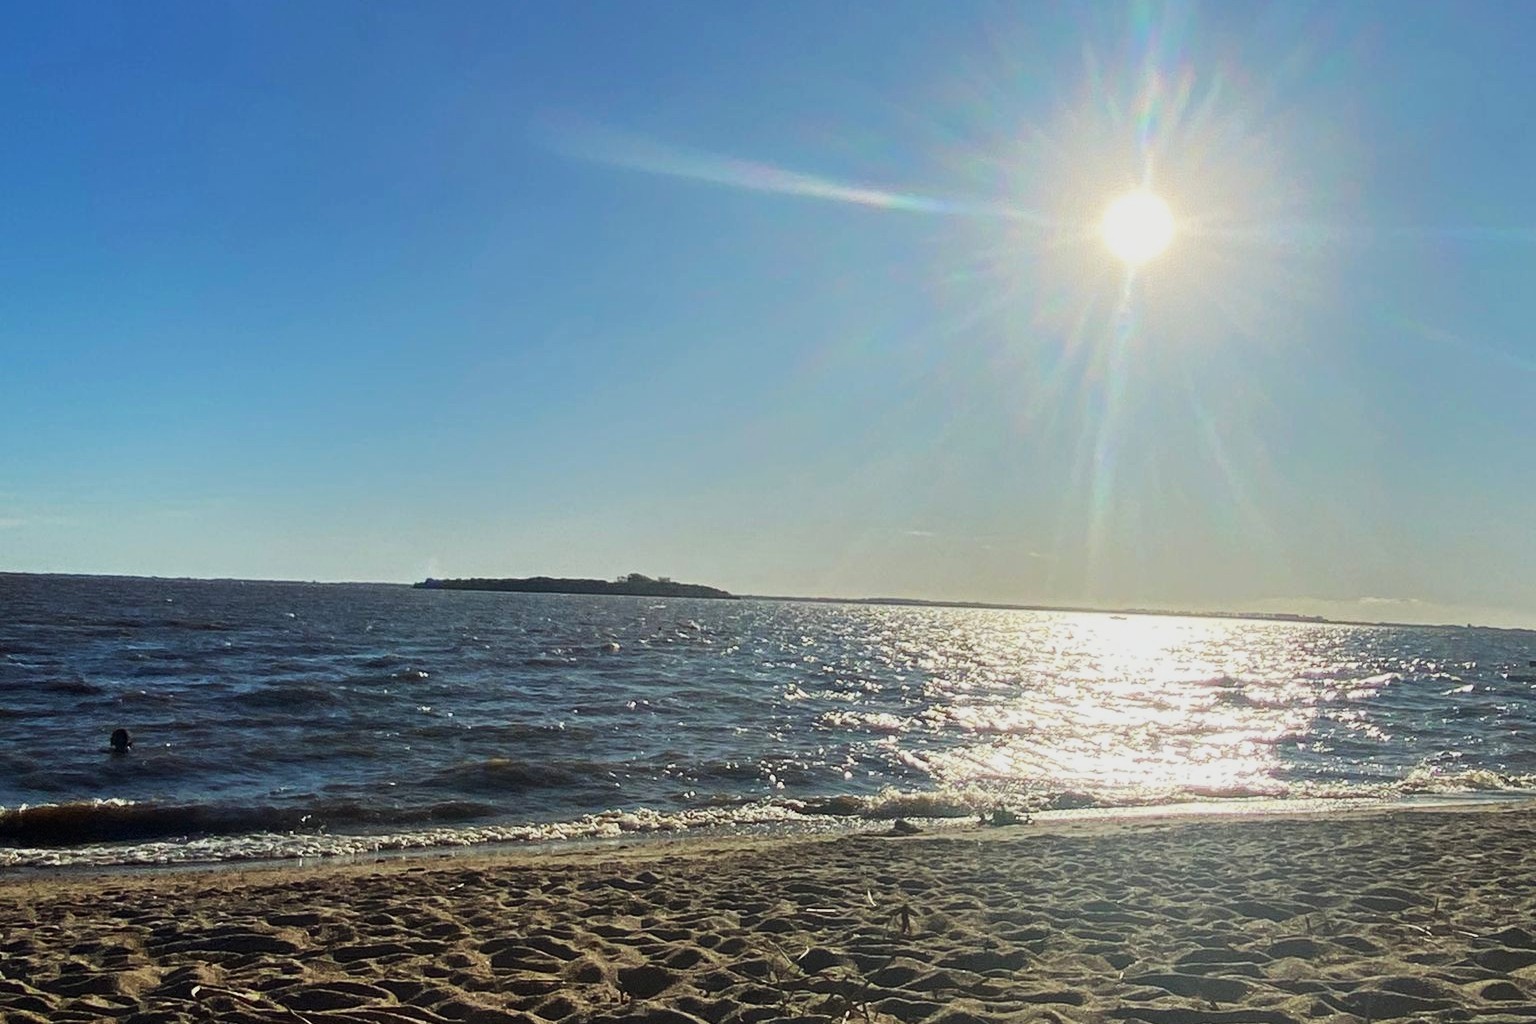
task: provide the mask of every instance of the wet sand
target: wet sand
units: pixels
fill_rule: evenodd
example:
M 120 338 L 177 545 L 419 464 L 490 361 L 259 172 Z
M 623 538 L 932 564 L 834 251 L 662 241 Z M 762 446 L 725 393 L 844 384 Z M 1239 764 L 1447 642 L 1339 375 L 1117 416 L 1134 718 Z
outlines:
M 1165 819 L 1041 824 L 915 835 L 652 845 L 561 854 L 423 858 L 354 865 L 135 875 L 0 877 L 0 1020 L 125 1022 L 266 1021 L 377 1024 L 634 1020 L 665 1024 L 699 1021 L 1145 1021 L 1154 1024 L 1416 1020 L 1507 1022 L 1536 1020 L 1536 811 L 1527 806 L 1486 810 L 1414 810 L 1258 819 Z

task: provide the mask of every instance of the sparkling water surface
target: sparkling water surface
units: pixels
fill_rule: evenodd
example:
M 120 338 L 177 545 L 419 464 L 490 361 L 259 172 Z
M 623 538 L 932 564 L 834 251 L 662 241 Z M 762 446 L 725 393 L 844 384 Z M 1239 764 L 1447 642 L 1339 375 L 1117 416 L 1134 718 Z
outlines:
M 1016 808 L 1117 807 L 1205 800 L 1380 798 L 1426 793 L 1525 793 L 1536 783 L 1535 633 L 1519 631 L 767 601 L 718 601 L 415 590 L 401 587 L 0 575 L 0 864 L 139 861 L 347 852 L 379 847 L 586 836 L 834 816 L 968 815 L 1003 802 Z M 133 751 L 114 756 L 105 740 L 117 726 L 134 733 Z

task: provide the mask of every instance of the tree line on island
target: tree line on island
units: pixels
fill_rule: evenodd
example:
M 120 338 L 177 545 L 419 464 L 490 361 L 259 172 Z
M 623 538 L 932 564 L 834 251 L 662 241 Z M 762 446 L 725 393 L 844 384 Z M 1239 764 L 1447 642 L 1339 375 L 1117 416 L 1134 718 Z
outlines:
M 561 578 L 542 576 L 526 578 L 494 578 L 428 579 L 413 586 L 419 589 L 465 590 L 588 595 L 595 594 L 660 597 L 735 599 L 736 595 L 720 589 L 698 584 L 678 583 L 667 577 L 653 578 L 640 573 L 630 573 L 612 580 Z

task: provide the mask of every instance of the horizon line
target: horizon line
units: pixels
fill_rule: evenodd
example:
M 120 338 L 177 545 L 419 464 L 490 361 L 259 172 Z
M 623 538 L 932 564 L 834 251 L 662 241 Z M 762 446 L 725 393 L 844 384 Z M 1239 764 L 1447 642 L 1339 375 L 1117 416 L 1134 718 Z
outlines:
M 1476 623 L 1437 623 L 1335 618 L 1291 612 L 1267 612 L 1236 610 L 1210 610 L 1000 602 L 974 600 L 876 596 L 861 597 L 752 594 L 731 594 L 738 599 L 771 601 L 903 607 L 939 607 L 964 609 L 1197 618 L 1211 618 L 1282 622 L 1303 625 L 1342 625 L 1375 627 L 1481 629 L 1511 632 L 1536 632 L 1536 627 L 1498 626 Z M 131 573 L 0 570 L 0 576 L 45 576 L 90 579 L 117 579 L 215 583 L 263 583 L 317 586 L 387 586 L 413 589 L 414 583 L 388 580 L 338 580 L 221 576 L 164 575 Z M 613 597 L 631 596 L 593 594 L 572 596 Z M 715 598 L 700 597 L 672 599 L 711 600 Z M 484 577 L 490 579 L 519 577 Z

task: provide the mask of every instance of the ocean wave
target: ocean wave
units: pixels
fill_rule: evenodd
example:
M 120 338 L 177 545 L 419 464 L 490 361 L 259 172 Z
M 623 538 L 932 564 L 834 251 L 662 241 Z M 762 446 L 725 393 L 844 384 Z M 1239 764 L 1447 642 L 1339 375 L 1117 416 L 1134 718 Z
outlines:
M 525 668 L 549 668 L 554 669 L 571 667 L 578 664 L 578 659 L 556 655 L 545 654 L 523 659 L 521 663 Z
M 1413 795 L 1424 794 L 1449 795 L 1472 793 L 1522 792 L 1536 790 L 1536 774 L 1506 774 L 1487 769 L 1476 768 L 1448 770 L 1432 764 L 1425 764 L 1414 769 L 1404 778 L 1393 783 L 1393 788 L 1400 793 Z
M 147 804 L 117 799 L 86 801 L 21 807 L 0 812 L 0 840 L 21 845 L 48 847 L 142 839 L 189 834 L 229 834 L 274 826 L 281 815 L 252 814 L 242 809 L 189 805 L 169 805 Z
M 969 817 L 1000 802 L 998 794 L 978 788 L 953 789 L 934 791 L 906 791 L 888 787 L 873 795 L 844 795 L 789 802 L 799 813 L 886 820 L 901 818 L 956 818 Z
M 558 822 L 401 830 L 378 834 L 359 834 L 254 832 L 236 836 L 202 836 L 186 839 L 137 842 L 127 845 L 86 845 L 70 848 L 0 847 L 0 867 L 34 867 L 159 865 L 358 856 L 390 851 L 464 847 L 494 843 L 548 843 L 614 839 L 638 835 L 658 835 L 759 826 L 787 825 L 803 818 L 787 807 L 762 801 L 745 807 L 692 809 L 676 812 L 642 810 L 612 810 Z
M 881 735 L 896 735 L 912 729 L 912 719 L 887 712 L 870 711 L 834 710 L 821 713 L 812 726 L 820 730 L 842 733 L 861 733 Z
M 1321 802 L 1386 800 L 1425 795 L 1448 796 L 1504 793 L 1516 795 L 1536 790 L 1536 775 L 1507 775 L 1481 770 L 1449 771 L 1425 769 L 1408 777 L 1371 782 L 1298 780 L 1241 783 L 1205 786 L 1173 786 L 1156 789 L 1105 787 L 1023 789 L 1015 786 L 966 786 L 929 790 L 904 790 L 890 786 L 872 795 L 849 794 L 785 801 L 801 814 L 889 820 L 897 818 L 961 818 L 985 813 L 1000 805 L 1033 813 L 1086 809 L 1111 810 L 1202 803 L 1232 804 L 1271 801 Z
M 345 694 L 335 683 L 309 680 L 292 680 L 268 683 L 233 695 L 230 700 L 233 704 L 247 709 L 280 711 L 286 716 L 294 712 L 339 704 L 345 701 Z
M 599 730 L 563 721 L 534 723 L 513 722 L 467 723 L 455 718 L 428 716 L 426 720 L 414 727 L 413 734 L 419 741 L 429 744 L 462 743 L 484 751 L 515 750 L 542 759 L 541 755 L 547 747 L 558 755 L 598 736 Z
M 429 671 L 407 665 L 393 670 L 350 674 L 338 680 L 334 685 L 343 688 L 362 690 L 377 688 L 386 689 L 394 684 L 423 682 L 429 679 L 431 675 Z M 380 669 L 388 669 L 390 665 L 385 665 Z
M 68 696 L 97 695 L 105 692 L 105 688 L 77 676 L 51 676 L 14 664 L 6 664 L 0 670 L 0 690 L 19 697 L 26 697 L 53 694 Z
M 107 692 L 105 687 L 78 677 L 46 679 L 36 684 L 38 688 L 53 693 L 80 696 L 90 696 L 99 695 Z
M 706 762 L 697 766 L 683 765 L 676 767 L 664 767 L 662 771 L 673 776 L 700 781 L 735 782 L 751 782 L 760 780 L 765 777 L 767 770 L 756 760 L 742 760 L 728 759 Z M 677 755 L 663 754 L 663 758 Z
M 613 809 L 558 821 L 454 825 L 493 813 L 490 805 L 449 801 L 426 808 L 383 810 L 348 801 L 291 808 L 210 808 L 161 806 L 111 800 L 0 811 L 0 838 L 15 845 L 0 846 L 0 867 L 115 866 L 358 856 L 382 852 L 460 847 L 497 843 L 538 844 L 768 828 L 815 831 L 818 819 L 841 831 L 862 822 L 887 822 L 898 818 L 955 821 L 987 815 L 1002 807 L 1022 813 L 1139 812 L 1161 806 L 1289 810 L 1398 800 L 1427 795 L 1443 797 L 1496 793 L 1523 794 L 1536 789 L 1536 776 L 1510 777 L 1469 772 L 1432 775 L 1433 781 L 1403 779 L 1374 786 L 1301 784 L 1278 791 L 1212 790 L 1204 796 L 1185 791 L 1178 800 L 1138 799 L 1131 794 L 1065 790 L 1035 793 L 1023 799 L 979 786 L 927 792 L 887 789 L 872 795 L 845 795 L 800 799 L 719 800 L 671 812 L 644 808 Z M 320 816 L 375 826 L 375 831 L 347 833 L 317 826 Z
M 107 799 L 39 805 L 0 810 L 0 842 L 29 847 L 48 848 L 178 837 L 234 836 L 267 832 L 316 833 L 331 829 L 365 826 L 398 827 L 435 822 L 469 820 L 491 816 L 495 806 L 460 799 L 402 808 L 354 800 L 317 799 L 285 806 L 255 805 L 176 804 Z
M 497 795 L 545 789 L 596 786 L 611 788 L 614 784 L 613 765 L 582 761 L 527 761 L 502 757 L 495 757 L 458 763 L 440 771 L 426 779 L 426 786 L 451 788 L 457 791 Z

